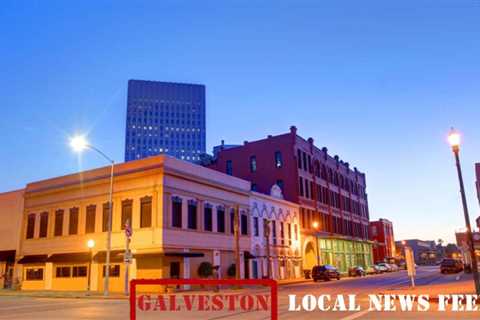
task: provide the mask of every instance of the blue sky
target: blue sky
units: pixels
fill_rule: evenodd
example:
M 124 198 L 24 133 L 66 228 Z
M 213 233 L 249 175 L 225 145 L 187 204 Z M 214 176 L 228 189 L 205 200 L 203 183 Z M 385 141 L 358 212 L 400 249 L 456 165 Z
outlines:
M 454 239 L 454 230 L 464 225 L 453 158 L 444 139 L 452 124 L 464 133 L 462 157 L 472 219 L 480 214 L 474 186 L 474 162 L 480 162 L 480 22 L 480 1 L 402 1 L 395 4 L 382 1 L 229 1 L 186 1 L 99 1 L 3 1 L 0 10 L 1 41 L 0 50 L 1 135 L 0 162 L 0 192 L 23 187 L 28 182 L 73 172 L 79 169 L 77 157 L 67 147 L 68 136 L 76 132 L 89 132 L 89 139 L 118 161 L 123 161 L 126 88 L 128 78 L 201 83 L 207 85 L 207 146 L 209 150 L 223 138 L 228 143 L 238 143 L 288 131 L 290 125 L 295 124 L 303 137 L 313 136 L 318 146 L 323 146 L 366 173 L 372 218 L 386 217 L 393 221 L 397 238 Z M 85 154 L 82 160 L 83 169 L 105 164 L 94 154 Z

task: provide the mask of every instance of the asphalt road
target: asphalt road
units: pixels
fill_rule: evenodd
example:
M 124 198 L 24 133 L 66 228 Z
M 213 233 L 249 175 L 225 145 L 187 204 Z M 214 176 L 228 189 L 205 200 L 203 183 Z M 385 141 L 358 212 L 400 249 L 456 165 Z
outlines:
M 430 311 L 424 312 L 380 312 L 368 311 L 369 302 L 368 294 L 382 293 L 393 289 L 408 288 L 410 281 L 405 271 L 371 276 L 361 278 L 350 278 L 325 282 L 310 282 L 287 285 L 279 287 L 279 319 L 339 319 L 343 320 L 366 319 L 479 319 L 480 311 L 472 312 L 436 312 L 436 304 L 432 303 Z M 76 299 L 42 298 L 3 296 L 0 300 L 0 319 L 101 319 L 128 319 L 129 315 L 128 300 Z M 288 294 L 296 294 L 299 300 L 305 295 L 310 294 L 317 296 L 323 294 L 329 294 L 334 298 L 339 295 L 357 294 L 356 303 L 361 307 L 360 311 L 341 312 L 343 311 L 329 312 L 321 311 L 317 309 L 311 312 L 301 311 L 293 312 L 288 310 Z M 136 319 L 223 319 L 228 320 L 269 319 L 268 313 L 262 312 L 182 312 L 165 313 L 157 312 L 143 312 L 139 311 Z M 417 286 L 421 286 L 428 290 L 428 286 L 434 284 L 442 284 L 446 286 L 454 286 L 460 281 L 457 275 L 441 275 L 438 271 L 438 267 L 419 267 L 417 273 Z M 252 293 L 261 293 L 260 289 L 248 291 Z

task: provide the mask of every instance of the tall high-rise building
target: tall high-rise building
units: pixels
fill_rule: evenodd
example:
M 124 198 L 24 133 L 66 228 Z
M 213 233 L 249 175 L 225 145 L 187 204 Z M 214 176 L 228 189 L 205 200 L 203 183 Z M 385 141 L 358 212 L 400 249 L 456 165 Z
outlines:
M 125 154 L 125 162 L 164 153 L 186 161 L 195 161 L 200 160 L 200 155 L 205 153 L 206 143 L 206 134 L 205 85 L 137 80 L 129 80 L 128 85 Z

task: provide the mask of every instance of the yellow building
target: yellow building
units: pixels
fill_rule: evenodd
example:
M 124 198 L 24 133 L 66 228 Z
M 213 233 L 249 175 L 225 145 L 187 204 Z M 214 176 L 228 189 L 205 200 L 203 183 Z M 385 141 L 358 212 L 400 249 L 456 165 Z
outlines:
M 130 246 L 133 256 L 129 269 L 129 278 L 197 278 L 199 263 L 206 262 L 219 266 L 223 277 L 228 277 L 227 271 L 234 262 L 233 209 L 239 205 L 241 263 L 240 268 L 242 276 L 247 268 L 243 262 L 250 249 L 249 182 L 170 157 L 162 155 L 116 165 L 114 171 L 113 213 L 111 250 L 110 291 L 123 291 L 125 279 L 124 255 L 126 240 L 124 228 L 126 221 L 130 221 L 133 231 Z M 90 282 L 91 290 L 103 290 L 104 281 L 108 219 L 109 167 L 96 169 L 28 184 L 25 190 L 21 234 L 16 254 L 16 276 L 20 281 L 22 290 L 86 290 L 88 281 L 89 267 L 91 263 Z M 94 240 L 95 245 L 90 254 L 87 244 L 88 239 Z

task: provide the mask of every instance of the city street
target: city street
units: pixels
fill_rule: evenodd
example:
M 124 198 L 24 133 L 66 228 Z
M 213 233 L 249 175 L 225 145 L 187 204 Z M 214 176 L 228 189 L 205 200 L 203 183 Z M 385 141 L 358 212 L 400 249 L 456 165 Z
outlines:
M 407 289 L 410 283 L 405 271 L 370 276 L 363 278 L 347 278 L 339 281 L 321 282 L 308 282 L 279 286 L 279 319 L 286 319 L 349 319 L 412 319 L 420 316 L 424 319 L 451 319 L 458 318 L 459 314 L 450 312 L 444 313 L 432 311 L 426 312 L 371 312 L 365 311 L 368 307 L 367 294 L 383 293 L 398 290 L 405 293 L 402 289 Z M 40 298 L 9 296 L 2 296 L 0 300 L 0 319 L 124 319 L 128 319 L 128 300 Z M 357 303 L 362 307 L 362 311 L 350 312 L 322 312 L 318 310 L 310 312 L 288 312 L 288 294 L 295 294 L 300 297 L 307 294 L 319 295 L 324 294 L 329 294 L 333 296 L 339 294 L 357 294 Z M 198 312 L 167 313 L 153 312 L 139 312 L 137 318 L 144 319 L 268 319 L 268 315 L 264 312 L 250 313 L 238 313 L 217 312 L 213 314 Z M 433 292 L 429 292 L 429 288 L 439 285 L 446 290 L 468 282 L 470 278 L 463 274 L 441 275 L 436 267 L 418 267 L 417 286 L 423 289 L 422 293 L 438 294 Z M 478 319 L 478 311 L 467 313 L 462 311 L 461 316 L 465 319 Z M 432 310 L 436 310 L 436 305 L 432 303 Z M 252 292 L 259 292 L 259 290 L 252 290 Z M 242 293 L 248 291 L 244 289 Z

